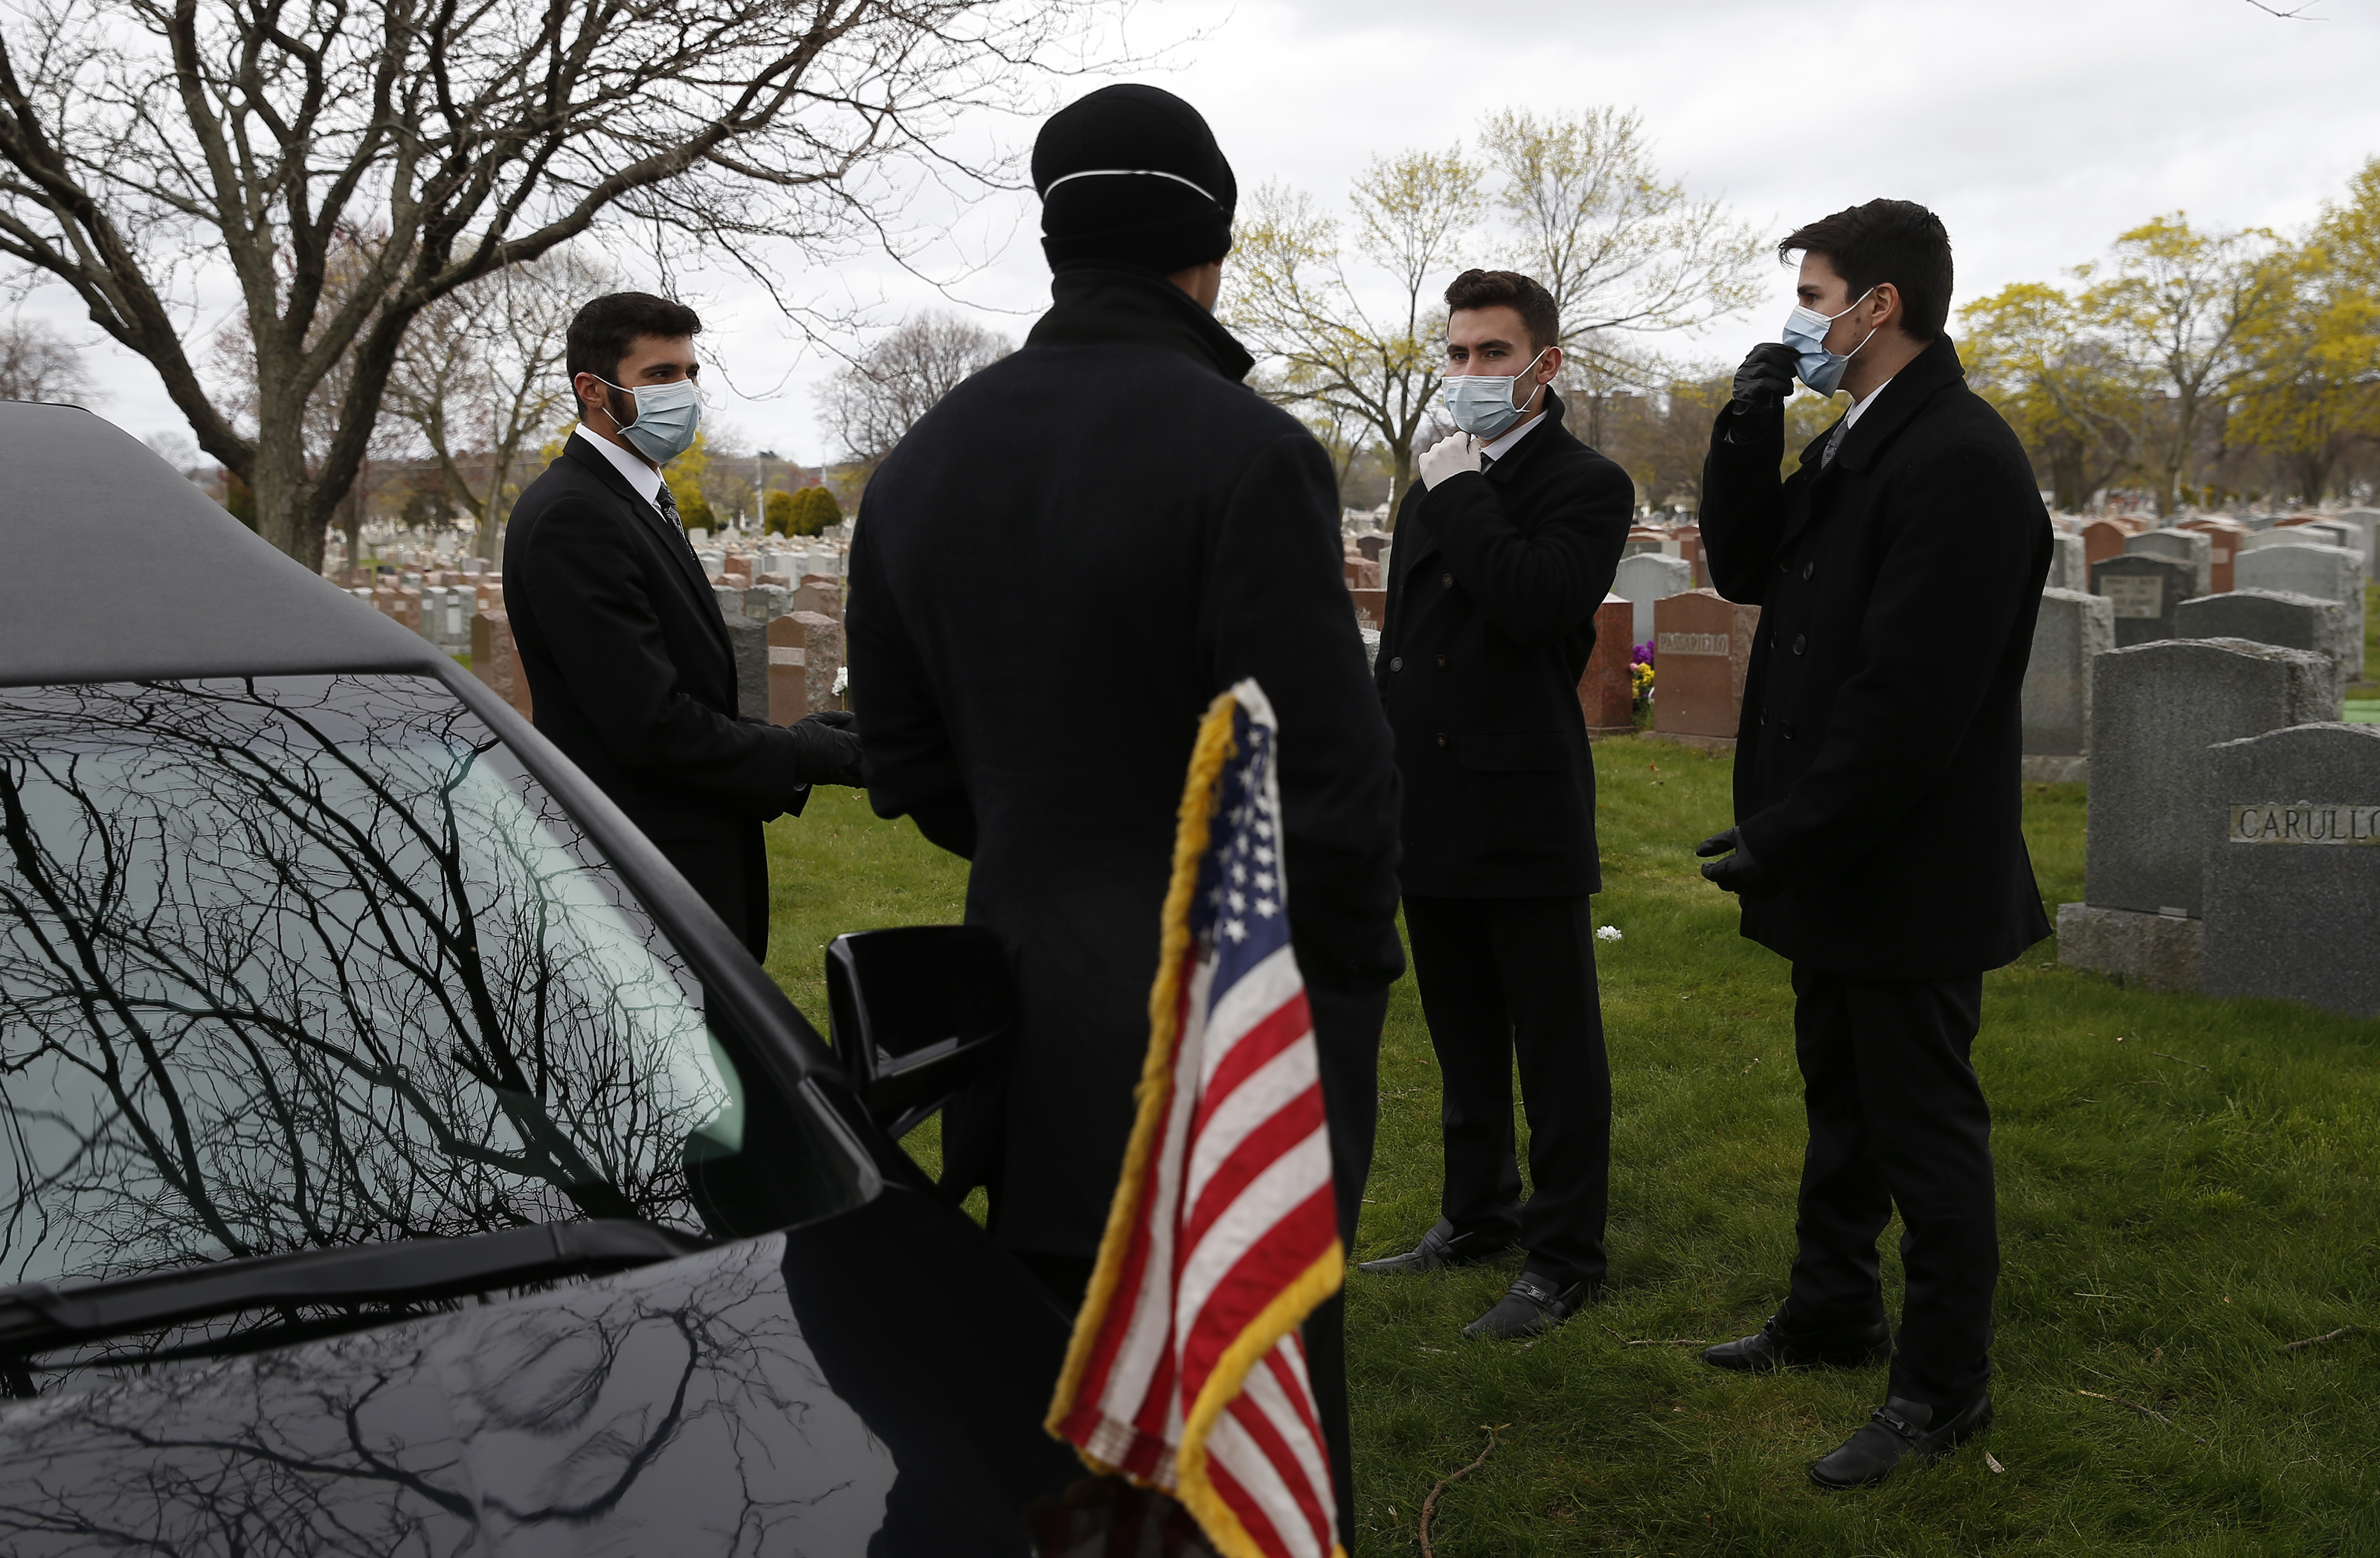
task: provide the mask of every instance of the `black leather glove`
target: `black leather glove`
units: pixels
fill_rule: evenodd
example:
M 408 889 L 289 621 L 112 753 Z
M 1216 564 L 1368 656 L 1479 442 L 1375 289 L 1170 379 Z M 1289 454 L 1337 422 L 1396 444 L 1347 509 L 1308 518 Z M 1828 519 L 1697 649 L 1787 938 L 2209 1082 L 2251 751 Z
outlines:
M 1701 867 L 1701 875 L 1722 890 L 1746 897 L 1763 898 L 1774 895 L 1778 889 L 1772 878 L 1759 866 L 1735 827 L 1703 840 L 1694 851 L 1698 858 L 1727 856 Z
M 831 710 L 810 713 L 788 727 L 796 738 L 797 763 L 804 781 L 862 787 L 862 747 L 854 714 L 848 711 Z
M 1752 349 L 1737 371 L 1733 381 L 1731 408 L 1739 411 L 1765 411 L 1779 408 L 1792 391 L 1800 359 L 1794 349 L 1779 342 L 1767 342 Z

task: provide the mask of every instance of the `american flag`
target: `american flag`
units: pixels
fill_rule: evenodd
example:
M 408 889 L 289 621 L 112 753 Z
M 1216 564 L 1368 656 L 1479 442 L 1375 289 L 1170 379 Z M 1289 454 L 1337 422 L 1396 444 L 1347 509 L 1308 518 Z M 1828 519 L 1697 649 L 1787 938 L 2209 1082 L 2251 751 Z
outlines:
M 1090 1287 L 1047 1424 L 1098 1467 L 1178 1497 L 1226 1558 L 1329 1558 L 1340 1552 L 1330 1466 L 1298 1326 L 1342 1282 L 1316 1039 L 1286 921 L 1274 712 L 1257 683 L 1247 679 L 1215 700 L 1201 727 L 1182 806 L 1135 1131 Z

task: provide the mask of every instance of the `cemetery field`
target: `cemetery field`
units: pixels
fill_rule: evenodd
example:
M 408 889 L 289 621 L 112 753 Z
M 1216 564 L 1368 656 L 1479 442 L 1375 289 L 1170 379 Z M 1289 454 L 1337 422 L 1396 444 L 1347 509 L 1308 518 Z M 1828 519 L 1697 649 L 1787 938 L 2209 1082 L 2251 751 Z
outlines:
M 1362 1553 L 1416 1552 L 1424 1499 L 1497 1437 L 1486 1462 L 1439 1494 L 1429 1536 L 1437 1554 L 1957 1554 L 2003 1552 L 2186 1555 L 2380 1553 L 2380 1026 L 2277 1004 L 2135 992 L 2056 967 L 2053 943 L 1988 978 L 1977 1061 L 1995 1105 L 2004 1254 L 1994 1430 L 1952 1461 L 1861 1494 L 1820 1496 L 1803 1472 L 1881 1402 L 1884 1370 L 1746 1379 L 1701 1365 L 1692 1345 L 1754 1331 L 1784 1293 L 1802 1127 L 1786 966 L 1737 936 L 1731 906 L 1695 875 L 1691 845 L 1727 822 L 1730 761 L 1640 736 L 1597 744 L 1605 885 L 1597 914 L 1623 938 L 1597 944 L 1616 1096 L 1611 1283 L 1602 1302 L 1527 1347 L 1464 1342 L 1457 1332 L 1493 1300 L 1518 1264 L 1412 1279 L 1348 1279 Z M 770 968 L 801 1006 L 823 1020 L 820 953 L 835 931 L 960 918 L 965 865 L 926 846 L 910 825 L 879 823 L 855 792 L 820 790 L 805 818 L 770 828 L 776 918 Z M 1410 977 L 1393 991 L 1382 1057 L 1380 1137 L 1355 1257 L 1406 1248 L 1436 1216 L 1438 1084 Z M 2081 898 L 2083 792 L 2080 786 L 2027 786 L 2027 831 L 2046 900 Z M 930 1125 L 907 1143 L 930 1167 L 937 1154 Z

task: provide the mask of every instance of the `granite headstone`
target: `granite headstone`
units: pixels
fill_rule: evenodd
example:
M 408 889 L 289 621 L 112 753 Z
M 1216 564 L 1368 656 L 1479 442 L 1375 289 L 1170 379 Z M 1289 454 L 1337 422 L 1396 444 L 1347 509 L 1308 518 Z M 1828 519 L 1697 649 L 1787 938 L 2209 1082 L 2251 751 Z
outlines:
M 2190 564 L 2196 569 L 2195 586 L 2190 593 L 2195 597 L 2214 592 L 2212 538 L 2188 529 L 2163 529 L 2127 538 L 2126 554 L 2164 556 Z
M 2338 602 L 2347 607 L 2353 625 L 2351 678 L 2360 680 L 2364 672 L 2363 654 L 2365 574 L 2361 554 L 2349 548 L 2301 544 L 2271 545 L 2240 554 L 2235 566 L 2236 588 L 2306 594 Z
M 2313 651 L 2324 655 L 2332 666 L 2334 682 L 2343 689 L 2355 662 L 2355 638 L 2359 626 L 2344 604 L 2313 596 L 2282 591 L 2247 590 L 2185 602 L 2177 612 L 2177 637 L 2184 639 L 2233 638 Z
M 2181 601 L 2197 595 L 2198 570 L 2195 565 L 2156 555 L 2128 554 L 2092 565 L 2092 592 L 2107 597 L 2111 603 L 2118 649 L 2173 638 L 2175 612 Z
M 1632 616 L 1632 641 L 1642 643 L 1654 636 L 1654 603 L 1659 600 L 1681 593 L 1692 588 L 1692 566 L 1682 558 L 1667 556 L 1653 551 L 1621 557 L 1610 591 L 1631 602 L 1634 608 Z
M 2115 647 L 2112 604 L 2106 597 L 2060 589 L 2044 590 L 2022 692 L 2022 777 L 2034 782 L 2086 782 L 2089 777 L 2092 659 Z
M 1761 608 L 1729 602 L 1711 590 L 1697 590 L 1668 596 L 1655 603 L 1654 729 L 1660 734 L 1685 738 L 1696 746 L 1731 747 L 1737 736 L 1748 664 Z
M 1623 734 L 1633 730 L 1633 677 L 1632 666 L 1633 606 L 1618 595 L 1609 595 L 1595 615 L 1595 639 L 1590 657 L 1576 688 L 1583 717 L 1591 736 Z

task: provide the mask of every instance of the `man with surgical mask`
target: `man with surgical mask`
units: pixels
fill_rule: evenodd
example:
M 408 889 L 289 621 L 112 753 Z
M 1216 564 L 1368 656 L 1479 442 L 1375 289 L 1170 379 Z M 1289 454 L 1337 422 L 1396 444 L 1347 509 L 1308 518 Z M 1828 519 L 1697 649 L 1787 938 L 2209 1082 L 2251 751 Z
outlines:
M 1998 413 L 1968 388 L 1945 324 L 1953 274 L 1948 235 L 1935 214 L 1909 201 L 1876 200 L 1798 229 L 1779 249 L 1803 256 L 1783 340 L 1754 347 L 1711 436 L 1700 514 L 1705 556 L 1720 594 L 1762 608 L 1744 687 L 1734 774 L 1734 826 L 1701 844 L 1705 877 L 1742 900 L 1742 934 L 1791 959 L 1808 1128 L 1789 1296 L 1758 1333 L 1704 1352 L 1711 1364 L 1743 1371 L 1891 1363 L 1882 1408 L 1810 1471 L 1829 1491 L 1878 1482 L 1903 1462 L 1945 1456 L 1990 1422 L 1991 1307 L 1998 1265 L 1988 1109 L 1971 1060 L 1985 973 L 2049 932 L 2020 826 L 2020 697 L 2053 537 L 2028 457 Z M 1853 403 L 1783 477 L 1783 400 L 1796 376 L 1822 395 L 1846 391 Z M 1897 1342 L 1886 1315 L 1876 1242 L 1897 1207 L 1906 1287 Z
M 1518 273 L 1470 270 L 1449 286 L 1444 412 L 1458 431 L 1426 452 L 1399 511 L 1375 679 L 1390 723 L 1403 786 L 1400 883 L 1419 992 L 1441 1072 L 1444 1171 L 1440 1217 L 1410 1251 L 1365 1263 L 1364 1271 L 1397 1277 L 1491 1260 L 1518 1244 L 1524 1252 L 1519 1276 L 1465 1333 L 1516 1340 L 1560 1324 L 1591 1298 L 1604 1279 L 1611 1103 L 1594 958 L 1590 895 L 1599 890 L 1592 761 L 1576 693 L 1635 505 L 1632 479 L 1562 427 L 1563 405 L 1550 385 L 1562 366 L 1558 310 L 1543 286 Z M 1531 1196 L 1522 1200 L 1512 1098 L 1515 1061 L 1530 1134 Z
M 660 468 L 692 445 L 700 421 L 696 313 L 679 303 L 640 292 L 598 297 L 576 313 L 566 335 L 566 365 L 582 420 L 560 456 L 520 493 L 507 527 L 504 566 L 505 603 L 538 724 L 649 836 L 756 957 L 766 957 L 770 905 L 762 823 L 776 815 L 801 812 L 813 783 L 860 784 L 860 744 L 845 712 L 823 712 L 785 728 L 739 717 L 735 654 L 711 588 L 686 534 Z

